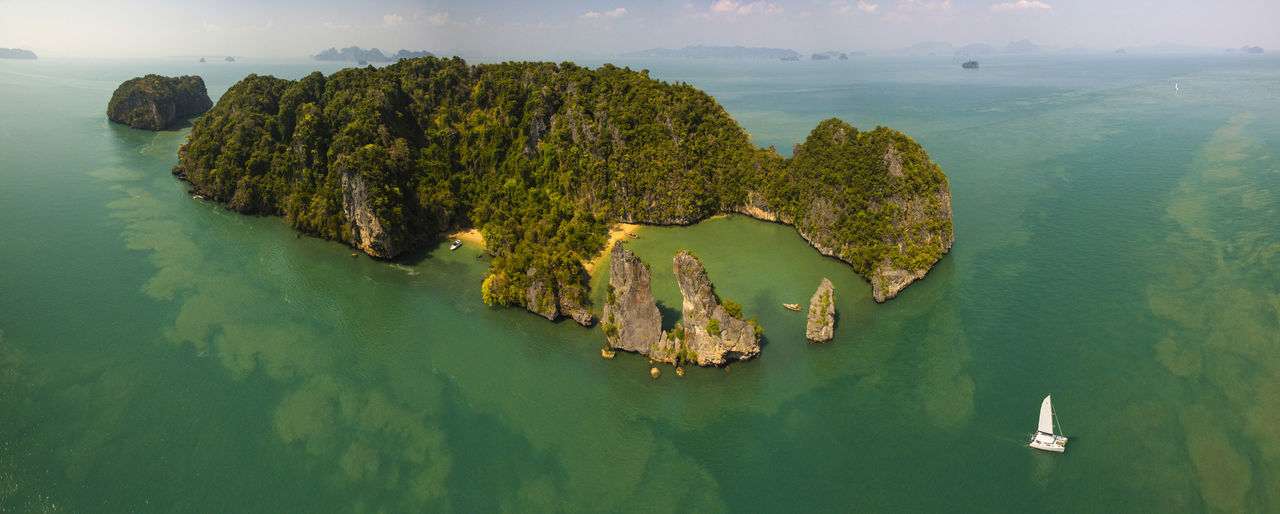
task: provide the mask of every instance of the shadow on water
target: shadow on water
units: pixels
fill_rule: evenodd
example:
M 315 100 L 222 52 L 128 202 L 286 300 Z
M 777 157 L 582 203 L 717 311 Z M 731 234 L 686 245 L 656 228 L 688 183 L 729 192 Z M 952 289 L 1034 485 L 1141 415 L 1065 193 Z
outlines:
M 656 299 L 655 303 L 661 315 L 662 326 L 662 330 L 666 331 L 670 331 L 674 329 L 676 325 L 682 318 L 681 313 L 679 308 L 666 306 L 662 301 L 657 301 Z

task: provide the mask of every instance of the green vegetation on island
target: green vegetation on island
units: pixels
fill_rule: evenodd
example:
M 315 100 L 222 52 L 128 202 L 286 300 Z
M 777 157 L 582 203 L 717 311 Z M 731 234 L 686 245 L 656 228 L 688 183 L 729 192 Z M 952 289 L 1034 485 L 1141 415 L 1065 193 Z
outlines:
M 181 119 L 197 115 L 208 110 L 213 104 L 207 93 L 206 86 L 200 76 L 167 77 L 150 74 L 125 81 L 115 90 L 108 105 L 107 114 L 110 120 L 141 129 L 160 130 Z
M 203 194 L 242 212 L 280 215 L 301 232 L 346 242 L 376 257 L 390 258 L 434 239 L 441 231 L 468 226 L 479 228 L 494 259 L 481 289 L 484 300 L 493 305 L 518 305 L 550 318 L 577 310 L 587 303 L 587 274 L 580 263 L 600 253 L 612 223 L 687 224 L 729 211 L 794 224 L 819 250 L 847 261 L 874 283 L 883 269 L 922 274 L 951 246 L 950 204 L 945 175 L 909 137 L 886 128 L 863 133 L 834 118 L 819 125 L 792 160 L 753 146 L 748 135 L 709 95 L 688 85 L 651 80 L 646 72 L 606 65 L 593 70 L 566 63 L 513 63 L 469 65 L 459 58 L 405 59 L 383 68 L 351 68 L 326 76 L 317 72 L 296 81 L 251 75 L 232 87 L 194 127 L 173 171 Z

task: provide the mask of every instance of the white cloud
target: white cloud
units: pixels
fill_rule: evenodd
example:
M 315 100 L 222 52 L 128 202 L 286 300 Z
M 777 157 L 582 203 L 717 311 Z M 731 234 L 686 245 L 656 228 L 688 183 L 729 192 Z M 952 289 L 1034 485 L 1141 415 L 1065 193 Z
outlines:
M 385 14 L 383 17 L 382 26 L 387 27 L 404 24 L 405 22 L 404 18 L 398 14 Z
M 711 13 L 717 13 L 747 15 L 755 13 L 763 14 L 776 15 L 785 12 L 782 8 L 771 2 L 759 1 L 748 3 L 744 3 L 733 0 L 719 0 L 711 5 Z
M 206 32 L 218 32 L 222 30 L 220 26 L 211 23 L 206 20 L 201 23 L 203 23 L 203 27 Z
M 991 11 L 1019 10 L 1028 9 L 1051 9 L 1050 5 L 1038 0 L 1018 0 L 1015 2 L 1006 2 L 993 4 L 989 7 Z
M 349 24 L 338 24 L 331 22 L 323 22 L 322 27 L 326 29 L 331 29 L 338 30 L 347 29 L 351 27 Z
M 737 10 L 742 3 L 732 0 L 719 0 L 712 4 L 712 12 L 732 12 Z
M 831 2 L 834 14 L 843 15 L 850 14 L 856 9 L 864 13 L 871 14 L 875 13 L 880 5 L 869 3 L 861 0 L 855 5 L 843 0 L 838 0 Z
M 446 11 L 442 11 L 431 15 L 426 18 L 428 22 L 434 25 L 443 25 L 447 23 L 450 15 L 450 13 Z
M 590 20 L 593 19 L 617 19 L 627 14 L 627 9 L 623 7 L 619 7 L 605 12 L 590 11 L 579 16 L 579 18 Z
M 907 0 L 900 7 L 900 9 L 913 9 L 931 11 L 942 11 L 947 12 L 951 11 L 952 7 L 950 0 L 933 1 Z

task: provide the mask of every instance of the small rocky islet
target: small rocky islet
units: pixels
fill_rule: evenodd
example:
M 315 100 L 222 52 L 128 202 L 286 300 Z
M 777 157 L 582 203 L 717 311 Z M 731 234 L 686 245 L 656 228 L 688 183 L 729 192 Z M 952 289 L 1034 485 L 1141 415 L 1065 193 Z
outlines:
M 810 300 L 806 323 L 806 337 L 810 342 L 821 343 L 830 341 L 834 336 L 835 314 L 836 316 L 834 287 L 828 278 L 823 278 L 818 288 Z
M 135 128 L 156 131 L 161 130 L 180 120 L 204 113 L 213 106 L 202 77 L 196 76 L 166 77 L 151 74 L 141 77 L 137 77 L 124 82 L 114 92 L 107 108 L 107 115 L 110 120 Z

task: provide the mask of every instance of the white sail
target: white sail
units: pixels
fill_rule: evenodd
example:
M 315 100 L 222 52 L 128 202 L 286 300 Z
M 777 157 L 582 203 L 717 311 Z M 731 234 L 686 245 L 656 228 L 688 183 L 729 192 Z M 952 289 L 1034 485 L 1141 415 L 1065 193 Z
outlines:
M 1052 419 L 1052 409 L 1050 396 L 1047 396 L 1043 401 L 1040 411 L 1039 418 L 1038 431 L 1050 434 L 1054 434 Z

